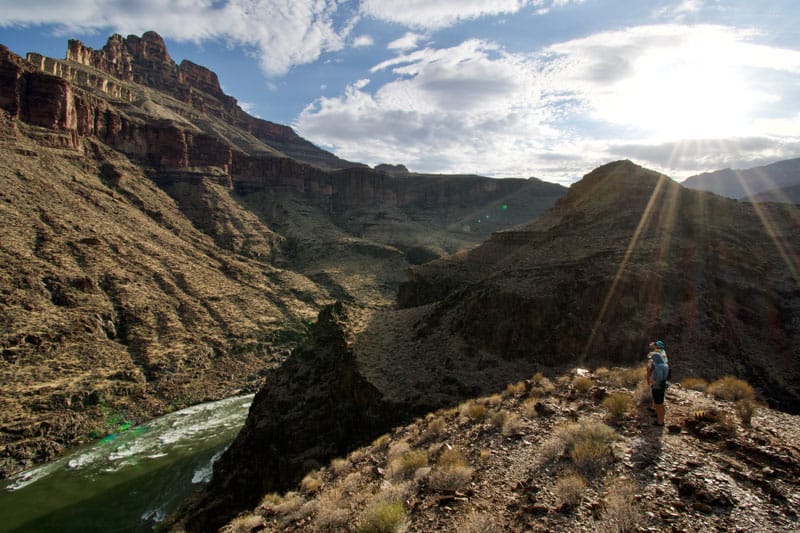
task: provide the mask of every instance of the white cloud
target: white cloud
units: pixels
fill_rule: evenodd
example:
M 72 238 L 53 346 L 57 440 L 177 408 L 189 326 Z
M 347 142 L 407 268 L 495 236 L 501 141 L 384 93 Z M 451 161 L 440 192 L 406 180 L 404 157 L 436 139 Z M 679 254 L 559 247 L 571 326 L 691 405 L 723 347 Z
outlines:
M 363 13 L 374 18 L 401 24 L 415 28 L 438 29 L 464 21 L 482 17 L 516 13 L 526 7 L 536 7 L 542 12 L 548 11 L 550 7 L 558 7 L 574 2 L 578 3 L 583 0 L 439 0 L 435 1 L 425 0 L 363 0 L 361 7 Z
M 387 49 L 394 50 L 408 50 L 417 48 L 420 41 L 428 38 L 427 35 L 413 32 L 407 32 L 405 35 L 391 42 L 387 45 Z
M 154 30 L 166 37 L 178 40 L 198 42 L 207 39 L 218 38 L 250 49 L 267 75 L 276 76 L 284 74 L 294 65 L 313 62 L 325 51 L 336 51 L 342 49 L 354 23 L 352 19 L 338 24 L 334 17 L 339 7 L 337 0 L 177 0 L 169 2 L 150 0 L 131 2 L 124 0 L 39 0 L 34 7 L 24 2 L 5 2 L 0 13 L 0 26 L 48 24 L 57 25 L 63 33 L 110 30 L 125 34 Z
M 553 45 L 535 54 L 512 54 L 492 42 L 469 40 L 450 48 L 427 48 L 397 55 L 372 67 L 372 73 L 390 73 L 394 79 L 382 85 L 353 84 L 339 97 L 319 99 L 305 109 L 294 124 L 301 134 L 347 158 L 371 163 L 400 162 L 417 171 L 479 172 L 494 175 L 537 176 L 555 180 L 572 180 L 594 166 L 614 158 L 631 157 L 669 173 L 704 170 L 724 159 L 723 148 L 736 161 L 770 158 L 770 150 L 789 156 L 800 144 L 800 129 L 797 75 L 800 70 L 800 51 L 757 44 L 758 33 L 723 27 L 666 25 L 629 28 Z M 681 139 L 711 139 L 715 141 L 682 143 Z
M 356 37 L 353 41 L 352 45 L 357 48 L 360 47 L 368 47 L 374 45 L 374 40 L 371 36 L 367 35 L 363 35 Z

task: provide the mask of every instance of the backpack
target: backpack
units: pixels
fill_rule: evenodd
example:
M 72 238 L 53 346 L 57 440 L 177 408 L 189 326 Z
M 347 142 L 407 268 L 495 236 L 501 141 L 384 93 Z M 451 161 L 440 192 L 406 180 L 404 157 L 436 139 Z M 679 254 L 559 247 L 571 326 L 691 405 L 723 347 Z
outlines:
M 666 383 L 670 376 L 670 367 L 664 360 L 659 352 L 652 352 L 652 358 L 653 364 L 651 376 L 653 381 L 656 386 L 655 388 L 666 388 L 667 384 Z

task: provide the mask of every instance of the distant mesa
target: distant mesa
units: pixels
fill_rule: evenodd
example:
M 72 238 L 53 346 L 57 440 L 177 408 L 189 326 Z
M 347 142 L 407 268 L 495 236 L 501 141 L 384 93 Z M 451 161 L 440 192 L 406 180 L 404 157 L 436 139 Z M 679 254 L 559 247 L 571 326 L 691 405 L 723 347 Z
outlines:
M 758 194 L 762 192 L 800 186 L 800 157 L 776 162 L 768 165 L 746 169 L 736 170 L 731 168 L 691 176 L 682 182 L 683 187 L 700 190 L 710 191 L 723 196 L 736 199 L 748 199 L 752 197 L 757 201 L 765 201 L 764 198 L 768 198 L 772 201 L 791 201 L 792 196 L 783 196 L 777 191 L 759 200 Z
M 394 175 L 399 174 L 409 174 L 408 168 L 401 164 L 394 164 L 396 165 L 388 164 L 380 164 L 374 167 L 376 171 Z

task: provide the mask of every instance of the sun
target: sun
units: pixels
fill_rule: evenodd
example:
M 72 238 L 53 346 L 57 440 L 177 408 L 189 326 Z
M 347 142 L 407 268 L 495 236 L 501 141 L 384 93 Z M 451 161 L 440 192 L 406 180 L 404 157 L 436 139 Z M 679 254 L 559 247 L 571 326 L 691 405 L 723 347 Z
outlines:
M 756 105 L 765 97 L 755 90 L 733 56 L 735 49 L 724 49 L 710 44 L 705 47 L 654 50 L 641 56 L 633 66 L 634 74 L 607 90 L 606 101 L 602 107 L 606 120 L 628 125 L 645 132 L 654 140 L 714 138 L 746 135 L 752 123 Z

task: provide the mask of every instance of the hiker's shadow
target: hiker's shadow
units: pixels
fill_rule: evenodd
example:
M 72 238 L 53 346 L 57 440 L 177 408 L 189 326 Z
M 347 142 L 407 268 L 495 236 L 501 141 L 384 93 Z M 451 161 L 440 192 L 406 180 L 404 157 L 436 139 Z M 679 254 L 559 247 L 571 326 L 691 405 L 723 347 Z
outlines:
M 648 419 L 650 413 L 645 413 L 644 424 L 640 436 L 633 439 L 630 443 L 630 460 L 635 471 L 637 479 L 641 485 L 645 485 L 654 479 L 658 464 L 659 464 L 663 448 L 663 439 L 666 434 L 666 430 L 665 426 L 657 426 L 652 423 L 653 421 Z

